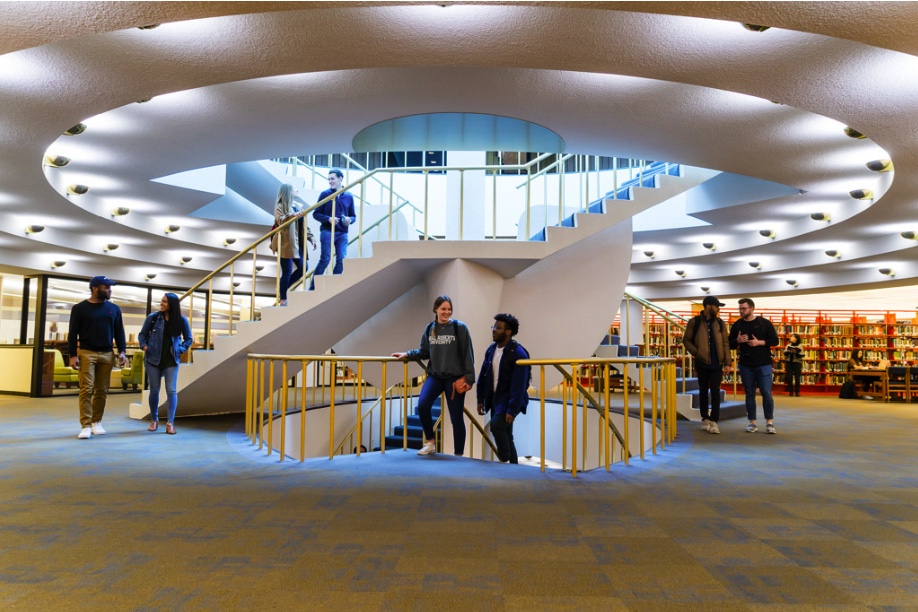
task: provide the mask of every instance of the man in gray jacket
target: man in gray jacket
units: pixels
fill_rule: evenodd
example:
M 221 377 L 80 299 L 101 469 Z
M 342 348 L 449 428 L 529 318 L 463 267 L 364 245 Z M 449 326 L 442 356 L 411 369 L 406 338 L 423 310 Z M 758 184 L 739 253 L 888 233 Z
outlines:
M 682 344 L 694 359 L 696 375 L 699 385 L 699 404 L 702 420 L 702 429 L 712 434 L 719 434 L 720 392 L 724 368 L 732 363 L 728 334 L 724 322 L 718 317 L 720 308 L 725 305 L 715 297 L 709 295 L 703 299 L 703 312 L 688 321 Z M 709 411 L 709 391 L 711 396 Z

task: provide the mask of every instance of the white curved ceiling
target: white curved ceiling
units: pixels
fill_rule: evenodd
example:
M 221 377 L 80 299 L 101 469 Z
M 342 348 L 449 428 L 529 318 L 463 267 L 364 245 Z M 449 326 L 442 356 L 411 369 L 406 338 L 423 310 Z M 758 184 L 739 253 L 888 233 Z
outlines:
M 712 226 L 636 234 L 631 284 L 636 293 L 652 298 L 693 297 L 703 285 L 722 295 L 911 284 L 918 272 L 913 244 L 898 233 L 918 229 L 915 201 L 918 105 L 918 47 L 912 29 L 918 10 L 912 3 L 410 3 L 0 3 L 0 147 L 0 266 L 25 272 L 47 271 L 52 260 L 68 260 L 65 273 L 88 276 L 100 273 L 135 283 L 154 270 L 158 285 L 189 285 L 228 257 L 223 237 L 236 236 L 241 247 L 265 228 L 187 217 L 213 195 L 192 196 L 150 180 L 195 168 L 287 155 L 348 151 L 357 132 L 379 121 L 417 113 L 468 112 L 514 117 L 547 127 L 564 139 L 568 152 L 659 159 L 716 169 L 791 186 L 805 193 L 701 214 Z M 68 155 L 64 130 L 85 119 L 90 129 L 71 140 L 82 147 L 67 169 L 41 169 L 45 152 Z M 870 172 L 863 164 L 884 155 L 895 160 L 895 174 Z M 66 199 L 57 193 L 82 175 L 91 194 Z M 853 200 L 847 192 L 863 187 L 884 195 L 875 201 Z M 758 33 L 745 30 L 738 21 L 785 27 Z M 852 140 L 841 132 L 847 124 L 868 135 L 870 140 Z M 131 215 L 111 217 L 113 204 L 131 207 Z M 830 224 L 808 218 L 814 212 L 831 212 Z M 28 224 L 46 225 L 44 233 L 25 235 Z M 172 222 L 184 229 L 168 236 L 161 229 Z M 877 273 L 881 266 L 897 270 L 892 280 Z M 776 230 L 774 240 L 758 235 L 763 227 Z M 102 244 L 120 242 L 119 250 L 103 253 Z M 195 256 L 190 266 L 177 264 L 184 254 Z M 827 248 L 842 252 L 841 260 L 824 255 Z M 717 242 L 717 252 L 700 247 L 704 241 Z M 150 31 L 135 26 L 163 23 Z

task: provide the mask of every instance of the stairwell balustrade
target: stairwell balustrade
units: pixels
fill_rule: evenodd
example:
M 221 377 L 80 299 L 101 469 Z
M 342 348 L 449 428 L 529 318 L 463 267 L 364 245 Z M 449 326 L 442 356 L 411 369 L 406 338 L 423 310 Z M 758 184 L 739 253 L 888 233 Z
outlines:
M 245 432 L 251 443 L 270 455 L 277 450 L 280 462 L 292 455 L 302 461 L 327 454 L 330 460 L 354 447 L 360 455 L 360 444 L 384 454 L 396 428 L 402 429 L 397 449 L 409 452 L 408 420 L 415 407 L 422 378 L 412 377 L 408 364 L 389 357 L 325 355 L 247 355 Z M 642 460 L 649 446 L 653 454 L 674 441 L 676 435 L 675 360 L 670 358 L 638 358 L 544 359 L 519 360 L 519 364 L 533 366 L 534 376 L 530 407 L 538 407 L 537 418 L 530 409 L 528 416 L 517 419 L 515 435 L 520 454 L 537 455 L 542 472 L 550 461 L 577 476 L 578 472 L 604 467 L 608 471 L 616 460 L 627 464 L 636 451 Z M 473 435 L 468 438 L 470 457 L 476 457 L 475 440 L 479 440 L 479 459 L 496 461 L 496 448 L 484 423 L 464 407 L 467 425 Z M 637 382 L 636 386 L 625 385 L 620 393 L 612 389 L 615 367 Z M 559 371 L 563 382 L 547 389 L 546 369 Z M 442 413 L 435 426 L 438 448 L 443 448 L 444 422 Z M 346 400 L 342 386 L 351 386 Z M 288 443 L 298 447 L 288 454 Z

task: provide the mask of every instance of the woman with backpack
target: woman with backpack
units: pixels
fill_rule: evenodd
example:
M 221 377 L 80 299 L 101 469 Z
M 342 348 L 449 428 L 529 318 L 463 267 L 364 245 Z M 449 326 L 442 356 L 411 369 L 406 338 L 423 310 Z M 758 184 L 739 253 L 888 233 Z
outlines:
M 475 382 L 473 347 L 467 326 L 462 322 L 451 318 L 453 307 L 449 296 L 441 295 L 434 302 L 435 319 L 427 325 L 422 336 L 419 349 L 391 354 L 402 361 L 428 360 L 428 374 L 419 396 L 417 410 L 424 432 L 424 443 L 418 454 L 427 455 L 436 453 L 436 443 L 433 427 L 434 423 L 431 412 L 433 402 L 444 392 L 452 426 L 455 456 L 463 456 L 466 438 L 463 409 L 465 394 Z
M 150 385 L 149 402 L 151 421 L 148 431 L 157 431 L 159 423 L 159 401 L 161 382 L 165 377 L 167 400 L 167 415 L 166 434 L 175 434 L 174 420 L 177 407 L 177 376 L 181 355 L 185 353 L 193 343 L 193 338 L 188 320 L 182 315 L 179 297 L 173 293 L 165 293 L 161 300 L 159 311 L 151 314 L 145 320 L 139 335 L 139 344 L 144 353 L 144 363 Z

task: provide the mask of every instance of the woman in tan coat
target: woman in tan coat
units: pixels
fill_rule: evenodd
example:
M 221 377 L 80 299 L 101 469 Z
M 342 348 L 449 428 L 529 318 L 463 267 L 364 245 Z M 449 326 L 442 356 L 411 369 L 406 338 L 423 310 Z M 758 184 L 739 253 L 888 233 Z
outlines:
M 271 250 L 276 253 L 280 250 L 280 306 L 287 306 L 287 291 L 289 286 L 296 283 L 304 275 L 304 267 L 301 253 L 298 227 L 301 222 L 297 221 L 290 224 L 274 236 L 271 241 Z M 294 200 L 298 193 L 291 184 L 283 184 L 279 189 L 274 214 L 275 224 L 279 226 L 291 219 L 303 217 L 303 213 L 297 211 Z

